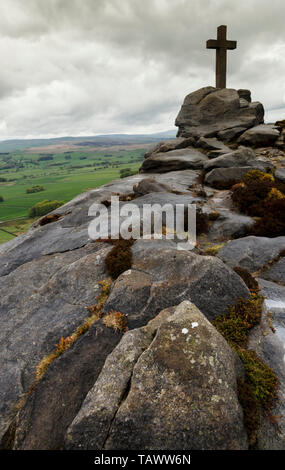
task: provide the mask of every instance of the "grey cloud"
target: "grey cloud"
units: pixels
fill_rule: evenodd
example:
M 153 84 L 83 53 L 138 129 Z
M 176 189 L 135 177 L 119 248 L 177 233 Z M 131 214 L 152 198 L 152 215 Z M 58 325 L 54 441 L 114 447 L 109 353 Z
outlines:
M 0 0 L 0 52 L 1 64 L 0 97 L 0 138 L 15 137 L 88 133 L 165 130 L 171 128 L 184 96 L 198 87 L 214 84 L 214 51 L 206 50 L 205 43 L 208 38 L 215 37 L 218 24 L 228 24 L 228 37 L 238 41 L 238 49 L 229 53 L 228 68 L 229 72 L 228 86 L 251 88 L 254 99 L 263 101 L 268 111 L 267 117 L 283 117 L 285 104 L 285 31 L 284 27 L 285 7 L 283 0 L 203 0 Z

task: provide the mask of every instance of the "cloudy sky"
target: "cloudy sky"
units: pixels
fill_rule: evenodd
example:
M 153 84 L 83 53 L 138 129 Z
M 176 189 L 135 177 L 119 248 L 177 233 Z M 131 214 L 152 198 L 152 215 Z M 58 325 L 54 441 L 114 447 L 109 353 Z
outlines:
M 0 0 L 0 139 L 90 135 L 105 133 L 147 133 L 172 129 L 174 121 L 185 95 L 203 86 L 214 85 L 215 51 L 205 49 L 206 39 L 215 38 L 217 25 L 228 24 L 228 39 L 238 40 L 238 50 L 228 52 L 228 87 L 251 89 L 253 99 L 262 102 L 266 109 L 266 120 L 271 121 L 285 117 L 285 0 L 169 0 Z

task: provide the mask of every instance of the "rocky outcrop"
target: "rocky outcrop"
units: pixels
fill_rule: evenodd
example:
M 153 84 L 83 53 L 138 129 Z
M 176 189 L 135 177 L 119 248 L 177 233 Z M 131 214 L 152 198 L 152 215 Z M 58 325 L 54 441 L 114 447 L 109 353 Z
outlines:
M 98 380 L 89 393 L 79 413 L 69 428 L 66 437 L 67 447 L 73 449 L 162 449 L 166 450 L 185 449 L 247 449 L 247 439 L 243 424 L 243 414 L 237 398 L 236 389 L 237 377 L 242 376 L 242 366 L 238 358 L 225 341 L 197 308 L 191 302 L 184 302 L 159 327 L 153 340 L 148 329 L 135 330 L 125 335 L 121 343 L 109 357 Z M 108 393 L 108 400 L 104 398 Z
M 232 89 L 219 89 L 211 87 L 206 87 L 189 94 L 185 99 L 175 123 L 178 128 L 179 126 L 178 137 L 211 137 L 218 136 L 221 141 L 225 139 L 224 131 L 230 130 L 238 128 L 238 133 L 257 125 L 263 123 L 264 114 L 264 110 L 261 103 L 252 103 L 244 99 L 241 100 L 237 91 Z
M 236 380 L 244 374 L 236 355 L 210 323 L 240 299 L 249 299 L 250 293 L 243 280 L 232 268 L 239 266 L 247 269 L 255 276 L 266 299 L 261 324 L 251 330 L 250 346 L 277 372 L 280 383 L 280 402 L 274 412 L 281 419 L 277 426 L 264 417 L 258 436 L 258 448 L 285 448 L 284 438 L 276 429 L 285 431 L 284 418 L 285 386 L 283 362 L 284 324 L 284 265 L 285 236 L 274 238 L 246 236 L 256 219 L 239 213 L 233 203 L 230 188 L 251 169 L 271 170 L 282 191 L 283 174 L 282 125 L 272 130 L 279 135 L 273 147 L 260 148 L 238 147 L 237 139 L 263 122 L 263 106 L 252 102 L 249 90 L 220 90 L 209 87 L 187 96 L 178 118 L 179 138 L 160 143 L 148 151 L 140 174 L 115 181 L 80 195 L 42 220 L 35 221 L 28 233 L 0 246 L 0 411 L 0 447 L 20 449 L 246 449 L 248 445 L 236 392 Z M 94 204 L 102 204 L 110 217 L 110 202 L 113 195 L 118 196 L 120 210 L 130 203 L 142 214 L 145 206 L 157 205 L 153 212 L 160 214 L 162 205 L 175 214 L 178 206 L 183 212 L 190 203 L 197 206 L 197 245 L 182 247 L 176 227 L 169 227 L 166 212 L 162 213 L 163 233 L 158 239 L 152 222 L 147 238 L 130 243 L 127 248 L 128 259 L 124 264 L 124 250 L 103 241 L 95 242 L 89 239 L 90 207 Z M 119 276 L 110 270 L 110 260 L 117 252 L 116 264 L 123 260 Z M 72 337 L 74 341 L 58 355 L 52 355 L 57 347 Z M 52 357 L 43 376 L 34 375 L 39 365 Z M 108 293 L 104 292 L 102 281 L 110 277 L 110 273 L 115 277 L 108 282 Z M 117 214 L 112 222 L 126 221 L 127 215 Z M 124 318 L 124 327 L 115 322 L 114 318 Z M 172 239 L 168 239 L 168 228 L 172 229 Z M 100 313 L 94 318 L 88 316 L 95 311 Z M 188 222 L 183 228 L 192 231 Z

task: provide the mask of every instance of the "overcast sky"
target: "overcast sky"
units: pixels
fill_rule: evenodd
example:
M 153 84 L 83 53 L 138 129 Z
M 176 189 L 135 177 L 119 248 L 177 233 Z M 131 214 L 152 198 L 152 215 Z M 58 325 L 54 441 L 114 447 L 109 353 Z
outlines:
M 91 135 L 105 133 L 147 133 L 172 129 L 176 117 L 185 95 L 203 86 L 214 85 L 215 51 L 205 49 L 205 43 L 207 39 L 216 37 L 216 27 L 221 24 L 228 24 L 228 39 L 238 41 L 238 49 L 228 53 L 228 88 L 251 88 L 253 100 L 262 102 L 266 109 L 266 117 L 269 122 L 285 117 L 285 0 L 51 0 L 0 0 L 0 140 L 11 138 Z

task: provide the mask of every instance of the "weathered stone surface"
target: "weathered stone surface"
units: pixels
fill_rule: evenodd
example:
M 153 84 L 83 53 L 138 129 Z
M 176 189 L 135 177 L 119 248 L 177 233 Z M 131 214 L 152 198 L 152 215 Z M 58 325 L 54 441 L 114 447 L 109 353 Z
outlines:
M 239 94 L 240 99 L 244 99 L 248 102 L 250 103 L 251 101 L 251 91 L 246 89 L 239 89 L 238 91 L 237 89 L 238 96 Z
M 157 182 L 154 178 L 147 178 L 134 185 L 133 189 L 136 194 L 140 195 L 144 195 L 153 192 L 171 192 L 171 188 L 168 186 L 162 183 Z
M 181 171 L 175 171 L 159 174 L 146 174 L 144 179 L 134 185 L 133 189 L 136 194 L 140 195 L 144 195 L 153 192 L 157 192 L 190 193 L 190 188 L 195 185 L 196 185 L 199 174 L 199 171 L 189 170 L 183 170 Z
M 267 146 L 274 145 L 279 136 L 279 131 L 271 125 L 267 125 L 259 125 L 247 130 L 239 137 L 238 142 L 243 145 L 258 146 L 262 147 L 263 146 Z
M 274 175 L 275 179 L 283 183 L 285 183 L 285 168 L 280 168 L 276 170 Z
M 41 258 L 19 267 L 10 274 L 1 278 L 1 306 L 0 313 L 1 317 L 0 342 L 0 443 L 2 437 L 6 432 L 15 415 L 17 405 L 22 396 L 28 392 L 29 388 L 34 382 L 34 372 L 41 359 L 54 350 L 61 337 L 68 337 L 83 321 L 87 317 L 86 306 L 96 304 L 96 299 L 101 289 L 97 282 L 107 277 L 104 263 L 104 259 L 111 246 L 95 244 L 90 246 L 90 250 L 82 249 L 71 254 L 69 252 Z
M 236 150 L 205 162 L 204 169 L 207 171 L 217 168 L 242 167 L 251 166 L 258 166 L 258 162 L 256 159 L 254 151 L 252 149 L 244 147 L 240 147 L 240 148 Z M 263 168 L 261 164 L 260 163 L 260 167 Z
M 209 230 L 208 237 L 214 241 L 220 241 L 227 240 L 230 238 L 236 238 L 244 236 L 247 232 L 250 227 L 254 224 L 254 220 L 250 217 L 245 216 L 238 214 L 225 210 L 221 210 L 219 218 L 215 221 Z
M 149 347 L 158 328 L 168 318 L 170 314 L 174 313 L 175 308 L 170 308 L 162 311 L 156 318 L 149 322 L 147 326 L 127 332 L 123 337 L 120 343 L 108 357 L 105 363 L 100 375 L 92 388 L 89 392 L 79 412 L 67 431 L 65 443 L 67 449 L 82 449 L 86 450 L 103 449 L 106 440 L 115 415 L 127 391 L 132 375 L 134 366 L 144 351 Z
M 259 285 L 261 292 L 266 298 L 265 300 L 261 324 L 254 328 L 251 333 L 249 343 L 249 348 L 256 350 L 258 354 L 275 372 L 279 380 L 279 400 L 271 412 L 272 416 L 277 417 L 278 422 L 274 424 L 273 420 L 268 419 L 265 415 L 259 429 L 257 445 L 258 449 L 267 450 L 284 450 L 285 446 L 285 379 L 284 356 L 285 328 L 285 287 L 266 281 L 262 279 L 258 279 Z M 274 332 L 270 329 L 274 327 Z
M 140 172 L 155 172 L 162 173 L 170 171 L 188 169 L 198 169 L 202 168 L 204 163 L 208 160 L 207 156 L 195 149 L 191 148 L 175 150 L 164 153 L 157 153 L 144 160 L 144 161 L 141 167 Z
M 262 273 L 261 277 L 270 281 L 282 283 L 285 285 L 285 257 L 283 257 L 271 267 L 263 272 Z
M 218 189 L 230 188 L 234 184 L 240 182 L 245 174 L 249 171 L 253 169 L 257 169 L 262 170 L 260 169 L 264 169 L 258 165 L 253 167 L 245 166 L 241 167 L 223 168 L 216 168 L 210 171 L 206 174 L 204 182 L 207 185 L 214 187 Z
M 246 127 L 234 127 L 234 128 L 223 130 L 217 133 L 218 138 L 226 142 L 230 142 L 236 140 L 240 135 L 246 131 Z
M 243 425 L 243 414 L 236 395 L 236 385 L 237 377 L 242 375 L 242 367 L 236 355 L 221 336 L 198 309 L 191 302 L 183 302 L 169 319 L 161 325 L 152 343 L 140 357 L 134 367 L 129 391 L 114 417 L 104 445 L 104 449 L 161 449 L 165 450 L 218 449 L 247 449 L 247 440 Z M 98 402 L 95 397 L 95 408 Z
M 240 97 L 237 91 L 232 89 L 218 89 L 211 87 L 205 87 L 190 94 L 186 97 L 176 120 L 175 125 L 179 127 L 178 137 L 214 137 L 220 132 L 229 129 L 240 127 L 249 128 L 258 124 L 263 123 L 264 111 L 263 106 L 259 103 L 249 103 L 248 107 L 240 106 Z M 219 138 L 222 138 L 220 133 Z
M 195 141 L 193 138 L 176 138 L 176 139 L 164 141 L 160 142 L 154 146 L 145 154 L 145 158 L 148 158 L 154 154 L 159 153 L 167 152 L 178 149 L 182 149 L 187 147 L 192 146 Z
M 180 171 L 174 171 L 161 174 L 150 175 L 155 178 L 157 182 L 165 184 L 170 187 L 172 191 L 188 192 L 189 188 L 193 186 L 197 183 L 197 179 L 199 175 L 199 171 L 191 170 L 184 170 Z M 149 176 L 145 173 L 144 177 L 146 178 Z
M 285 249 L 285 237 L 283 236 L 275 238 L 249 236 L 247 237 L 230 241 L 219 251 L 218 256 L 231 267 L 240 266 L 252 272 L 254 272 L 270 261 L 278 257 L 280 252 Z
M 52 363 L 44 376 L 21 410 L 17 419 L 17 429 L 14 448 L 24 450 L 53 450 L 62 448 L 65 434 L 67 428 L 77 414 L 86 395 L 96 380 L 104 364 L 106 358 L 120 340 L 122 334 L 104 326 L 101 320 L 90 328 L 86 334 L 80 337 L 77 341 L 67 352 Z
M 213 151 L 220 152 L 220 154 L 223 154 L 231 152 L 231 149 L 228 147 L 222 142 L 215 138 L 209 138 L 201 137 L 197 142 L 197 147 L 199 147 L 208 151 Z
M 217 315 L 223 313 L 229 304 L 233 305 L 240 297 L 248 297 L 249 293 L 240 277 L 217 258 L 197 255 L 189 251 L 179 250 L 171 240 L 158 240 L 154 241 L 138 240 L 133 246 L 133 262 L 132 269 L 126 272 L 117 279 L 105 306 L 105 311 L 117 310 L 127 315 L 130 327 L 135 328 L 146 323 L 163 309 L 172 305 L 176 305 L 183 300 L 192 300 L 209 319 L 213 319 Z

